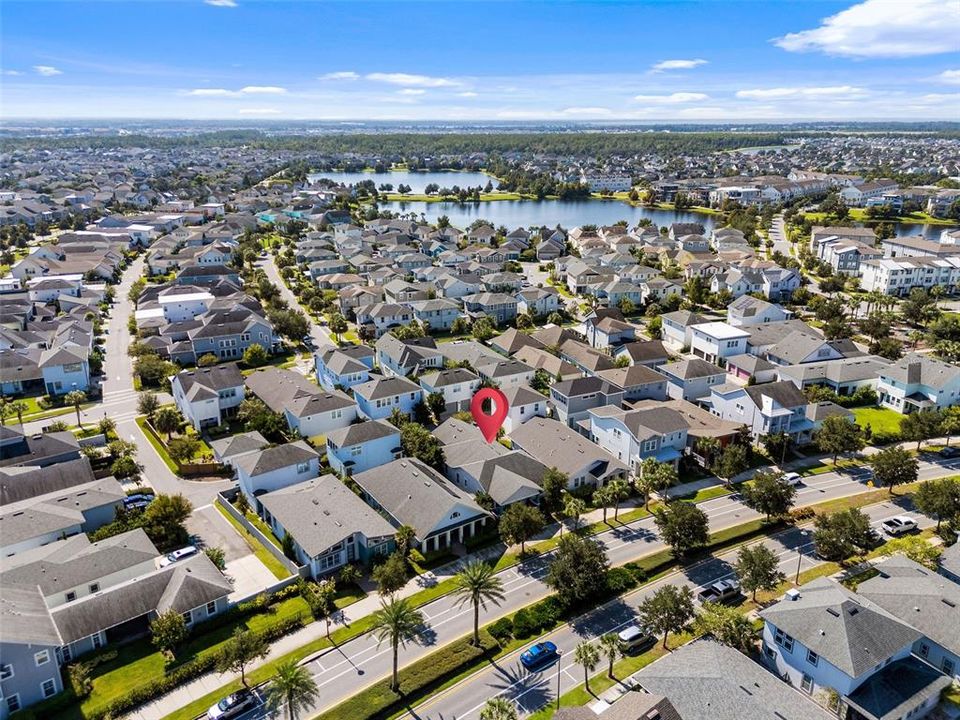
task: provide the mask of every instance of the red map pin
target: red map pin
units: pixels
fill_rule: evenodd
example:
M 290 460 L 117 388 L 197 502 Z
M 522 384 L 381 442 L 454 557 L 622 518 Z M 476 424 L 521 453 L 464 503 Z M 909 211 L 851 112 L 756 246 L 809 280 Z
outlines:
M 489 443 L 493 442 L 507 415 L 509 408 L 507 398 L 500 390 L 492 388 L 482 388 L 476 392 L 472 399 L 470 408 L 474 420 L 480 429 L 485 439 Z M 489 414 L 484 412 L 483 405 L 484 401 L 490 399 L 493 413 Z

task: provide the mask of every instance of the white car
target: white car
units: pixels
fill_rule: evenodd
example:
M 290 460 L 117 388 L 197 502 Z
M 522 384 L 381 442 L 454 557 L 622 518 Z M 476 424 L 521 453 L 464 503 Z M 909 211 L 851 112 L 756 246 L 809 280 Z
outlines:
M 917 522 L 912 518 L 908 516 L 896 516 L 883 521 L 881 525 L 884 532 L 892 536 L 897 536 L 911 532 L 918 527 Z
M 636 625 L 631 625 L 618 633 L 618 636 L 626 653 L 657 640 L 648 631 Z
M 159 567 L 165 567 L 169 565 L 197 554 L 200 551 L 194 546 L 188 546 L 174 551 L 162 558 L 159 563 Z
M 793 472 L 789 472 L 782 475 L 782 481 L 792 486 L 796 486 L 802 483 L 802 477 L 799 473 Z

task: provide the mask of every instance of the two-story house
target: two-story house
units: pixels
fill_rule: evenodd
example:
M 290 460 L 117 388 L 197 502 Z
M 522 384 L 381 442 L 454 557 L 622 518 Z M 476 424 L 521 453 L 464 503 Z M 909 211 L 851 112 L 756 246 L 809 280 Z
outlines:
M 786 310 L 781 306 L 749 295 L 744 295 L 733 301 L 727 308 L 727 324 L 736 327 L 743 327 L 787 320 L 793 317 L 793 312 Z
M 508 402 L 508 412 L 502 426 L 505 434 L 509 435 L 518 426 L 535 417 L 545 417 L 547 413 L 547 398 L 525 385 L 518 385 L 502 390 Z
M 745 387 L 729 384 L 711 387 L 710 403 L 711 411 L 722 419 L 740 423 L 748 427 L 755 442 L 759 443 L 762 436 L 781 432 L 790 436 L 796 445 L 803 445 L 810 442 L 818 424 L 807 416 L 811 404 L 797 386 L 787 380 Z
M 315 353 L 315 372 L 319 384 L 327 390 L 331 390 L 337 387 L 348 389 L 356 385 L 368 382 L 373 368 L 375 354 L 373 350 L 362 345 L 339 349 L 331 348 Z
M 473 395 L 480 383 L 480 377 L 475 373 L 465 368 L 451 368 L 427 372 L 420 376 L 419 383 L 426 395 L 437 393 L 443 395 L 448 410 L 452 412 L 468 411 Z
M 689 424 L 679 412 L 667 407 L 662 407 L 628 410 L 608 406 L 590 410 L 586 419 L 590 439 L 628 465 L 635 473 L 643 459 L 650 458 L 677 467 L 687 443 Z
M 905 414 L 921 410 L 949 407 L 960 402 L 960 367 L 922 354 L 911 353 L 881 371 L 877 385 L 879 404 Z
M 608 406 L 619 408 L 622 404 L 624 397 L 623 389 L 594 375 L 555 383 L 550 387 L 550 403 L 558 420 L 582 433 L 578 425 L 585 418 L 591 409 Z
M 87 348 L 76 345 L 65 345 L 43 350 L 40 354 L 38 364 L 42 375 L 47 394 L 56 396 L 65 394 L 75 390 L 87 392 L 90 388 L 89 352 Z
M 486 315 L 497 325 L 502 325 L 516 320 L 518 304 L 516 299 L 511 295 L 504 293 L 485 292 L 466 296 L 462 298 L 467 315 L 475 319 Z
M 220 425 L 224 420 L 234 415 L 245 396 L 245 380 L 235 362 L 221 365 L 182 371 L 171 379 L 171 390 L 175 403 L 185 419 L 193 425 L 198 431 L 206 427 Z
M 726 374 L 723 368 L 699 358 L 692 358 L 669 363 L 659 366 L 658 371 L 667 377 L 667 394 L 669 398 L 693 401 L 708 397 L 713 387 L 724 383 Z
M 251 505 L 260 512 L 259 497 L 264 494 L 295 485 L 318 476 L 320 459 L 320 454 L 302 440 L 295 442 L 261 448 L 235 456 L 230 461 L 235 468 L 240 489 L 246 496 Z
M 421 323 L 426 323 L 431 330 L 450 330 L 455 320 L 462 316 L 462 311 L 456 303 L 448 299 L 442 298 L 411 301 L 406 303 L 411 309 L 415 318 Z
M 384 420 L 372 420 L 354 424 L 347 427 L 329 432 L 326 437 L 327 458 L 330 465 L 338 474 L 347 476 L 381 466 L 402 456 L 399 431 L 395 426 Z
M 747 340 L 750 336 L 749 332 L 724 322 L 709 322 L 691 326 L 691 352 L 698 357 L 706 361 L 724 367 L 726 357 L 738 355 L 745 353 L 747 348 Z
M 637 364 L 621 368 L 615 368 L 598 372 L 596 376 L 618 387 L 623 390 L 623 400 L 628 402 L 647 399 L 662 400 L 667 400 L 667 377 L 645 365 Z
M 443 356 L 437 348 L 437 342 L 432 337 L 413 338 L 402 340 L 390 333 L 386 333 L 377 340 L 375 346 L 377 362 L 384 375 L 389 376 L 404 377 L 420 374 L 443 367 Z
M 384 419 L 390 417 L 395 408 L 408 417 L 412 414 L 415 406 L 424 400 L 423 388 L 404 377 L 384 377 L 372 379 L 368 382 L 354 386 L 353 391 L 360 416 L 369 419 Z
M 275 368 L 265 368 L 252 373 L 245 380 L 245 387 L 264 402 L 270 410 L 282 414 L 291 430 L 295 430 L 303 437 L 314 437 L 349 425 L 357 420 L 356 402 L 343 391 L 323 389 L 298 372 Z
M 694 312 L 686 310 L 679 310 L 661 315 L 661 339 L 668 348 L 676 352 L 686 348 L 690 348 L 692 343 L 692 326 L 707 323 L 708 319 Z
M 369 306 L 359 306 L 354 309 L 357 324 L 371 326 L 374 337 L 380 337 L 392 328 L 408 325 L 413 319 L 413 312 L 408 306 L 389 303 L 377 303 Z

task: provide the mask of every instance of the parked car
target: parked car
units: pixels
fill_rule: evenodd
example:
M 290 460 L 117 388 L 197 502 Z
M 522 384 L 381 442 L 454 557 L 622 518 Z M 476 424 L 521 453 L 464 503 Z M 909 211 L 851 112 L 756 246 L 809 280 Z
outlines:
M 128 496 L 123 500 L 125 509 L 144 509 L 154 500 L 155 496 L 149 493 L 141 493 Z
M 303 345 L 309 348 L 313 347 L 314 343 L 313 339 L 311 335 L 308 334 L 302 337 L 302 341 Z
M 960 457 L 960 448 L 952 446 L 948 446 L 943 448 L 939 451 L 939 455 L 944 458 L 955 458 Z
M 526 668 L 531 670 L 543 667 L 551 663 L 559 657 L 556 645 L 552 642 L 546 641 L 535 644 L 522 653 L 520 657 L 521 664 Z
M 188 546 L 174 551 L 162 558 L 159 563 L 160 567 L 164 567 L 179 561 L 197 554 L 200 551 L 194 546 Z
M 802 477 L 799 473 L 793 472 L 789 472 L 782 475 L 782 481 L 792 486 L 796 486 L 802 483 Z
M 624 652 L 630 652 L 656 641 L 656 638 L 647 630 L 636 625 L 630 625 L 617 634 L 622 644 Z
M 917 522 L 909 516 L 896 516 L 883 521 L 881 525 L 884 532 L 892 536 L 899 536 L 913 531 L 918 527 Z
M 256 695 L 249 690 L 243 689 L 222 699 L 208 710 L 207 715 L 208 720 L 230 720 L 252 709 L 257 706 L 258 702 Z
M 735 580 L 721 580 L 705 587 L 699 592 L 697 597 L 700 602 L 704 602 L 721 603 L 729 601 L 740 596 L 741 590 L 739 582 Z

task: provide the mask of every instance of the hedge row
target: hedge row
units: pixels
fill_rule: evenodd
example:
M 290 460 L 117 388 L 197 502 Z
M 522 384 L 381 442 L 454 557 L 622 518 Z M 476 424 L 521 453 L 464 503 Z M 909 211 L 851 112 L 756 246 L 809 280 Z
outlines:
M 320 715 L 316 720 L 381 720 L 391 717 L 430 694 L 450 679 L 482 660 L 492 657 L 499 649 L 499 644 L 487 631 L 481 630 L 481 647 L 472 646 L 469 638 L 461 639 L 413 664 L 399 673 L 400 693 L 395 693 L 390 687 L 390 677 L 376 683 L 332 709 Z

